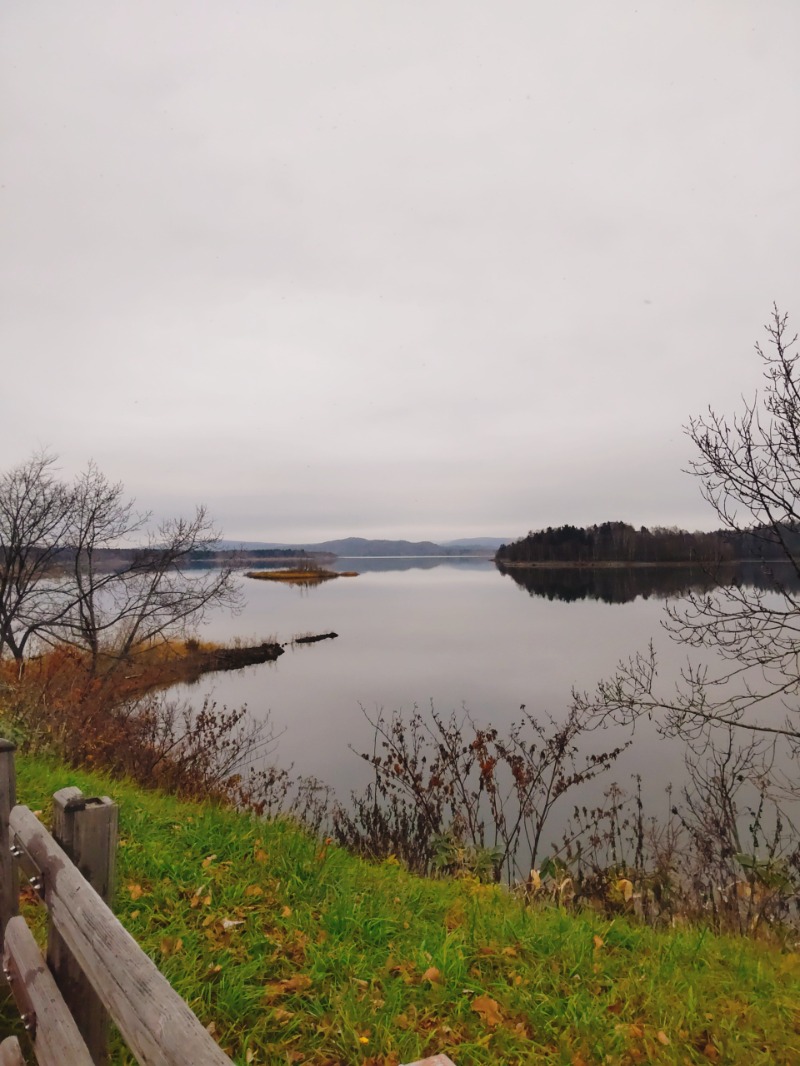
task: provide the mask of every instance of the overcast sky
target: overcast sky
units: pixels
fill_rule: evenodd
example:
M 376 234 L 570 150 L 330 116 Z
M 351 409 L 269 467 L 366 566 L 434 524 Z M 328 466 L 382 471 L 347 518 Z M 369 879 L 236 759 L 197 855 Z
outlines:
M 692 452 L 681 426 L 708 405 L 732 411 L 760 382 L 753 348 L 774 300 L 800 325 L 800 4 L 795 0 L 508 0 L 256 0 L 234 3 L 205 0 L 5 0 L 0 18 L 2 281 L 0 436 L 3 469 L 45 445 L 58 453 L 66 477 L 93 459 L 146 507 L 166 516 L 205 502 L 230 538 L 303 541 L 346 535 L 410 537 L 515 536 L 542 525 L 615 519 L 708 528 L 715 523 L 684 468 Z

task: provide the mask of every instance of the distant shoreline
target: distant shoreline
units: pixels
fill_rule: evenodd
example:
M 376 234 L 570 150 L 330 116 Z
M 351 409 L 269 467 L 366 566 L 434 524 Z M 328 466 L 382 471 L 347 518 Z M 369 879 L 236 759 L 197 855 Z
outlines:
M 494 558 L 495 563 L 500 567 L 508 569 L 642 569 L 660 567 L 683 568 L 708 568 L 736 566 L 757 563 L 761 561 L 750 559 L 730 559 L 713 561 L 705 560 L 688 560 L 674 561 L 670 560 L 636 561 L 511 561 Z M 770 561 L 767 565 L 784 565 L 786 561 L 782 560 Z

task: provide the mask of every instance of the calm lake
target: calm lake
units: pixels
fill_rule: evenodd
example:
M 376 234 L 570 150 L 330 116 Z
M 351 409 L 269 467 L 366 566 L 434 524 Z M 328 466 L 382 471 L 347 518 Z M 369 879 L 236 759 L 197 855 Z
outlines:
M 290 642 L 294 635 L 335 631 L 339 639 L 291 648 L 275 663 L 202 678 L 195 686 L 175 690 L 196 704 L 206 696 L 230 707 L 246 703 L 255 716 L 270 713 L 276 730 L 282 730 L 276 761 L 329 783 L 341 800 L 369 780 L 369 769 L 348 747 L 369 751 L 373 733 L 363 714 L 434 706 L 444 714 L 466 708 L 477 721 L 507 728 L 524 703 L 531 713 L 559 717 L 567 706 L 572 688 L 590 688 L 653 637 L 662 660 L 662 676 L 679 668 L 686 654 L 660 631 L 664 597 L 680 595 L 692 581 L 702 584 L 702 574 L 663 568 L 635 571 L 543 571 L 531 580 L 519 571 L 502 575 L 490 560 L 429 559 L 339 559 L 339 570 L 359 570 L 359 577 L 340 578 L 306 590 L 241 577 L 247 604 L 240 616 L 214 615 L 201 632 L 205 639 Z M 657 736 L 651 726 L 638 728 L 634 745 L 596 789 L 597 796 L 613 780 L 628 789 L 634 771 L 643 774 L 652 813 L 662 814 L 666 806 L 665 786 L 683 779 L 682 746 Z M 628 736 L 600 730 L 587 739 L 587 750 L 610 749 Z

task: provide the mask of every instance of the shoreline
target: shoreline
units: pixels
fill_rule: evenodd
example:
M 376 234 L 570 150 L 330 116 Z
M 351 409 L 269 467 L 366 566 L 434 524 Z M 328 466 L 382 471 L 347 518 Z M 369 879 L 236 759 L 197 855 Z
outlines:
M 704 560 L 662 561 L 510 561 L 494 558 L 494 562 L 496 566 L 508 569 L 583 569 L 587 570 L 610 569 L 683 568 L 709 569 L 727 566 L 738 566 L 755 563 L 765 565 L 761 560 L 736 559 L 712 561 Z M 777 560 L 766 565 L 785 565 L 784 560 Z

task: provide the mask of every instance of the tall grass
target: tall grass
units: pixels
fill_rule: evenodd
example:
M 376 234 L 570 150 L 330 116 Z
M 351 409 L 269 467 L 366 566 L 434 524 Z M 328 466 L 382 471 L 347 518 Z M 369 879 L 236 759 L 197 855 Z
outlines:
M 413 876 L 395 860 L 369 863 L 283 819 L 264 821 L 209 803 L 186 802 L 45 759 L 23 756 L 19 758 L 19 800 L 49 816 L 49 797 L 55 789 L 74 783 L 90 794 L 111 794 L 120 804 L 121 839 L 116 910 L 124 923 L 237 1063 L 391 1066 L 444 1050 L 461 1066 L 495 1063 L 585 1066 L 655 1062 L 669 1064 L 731 1063 L 752 1066 L 800 1062 L 800 955 L 690 927 L 661 932 L 589 911 L 573 915 L 556 906 L 530 908 L 500 887 L 470 878 L 431 880 Z M 20 1030 L 10 1007 L 5 1007 L 5 1027 Z M 121 1050 L 112 1061 L 130 1062 Z

